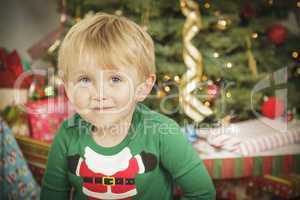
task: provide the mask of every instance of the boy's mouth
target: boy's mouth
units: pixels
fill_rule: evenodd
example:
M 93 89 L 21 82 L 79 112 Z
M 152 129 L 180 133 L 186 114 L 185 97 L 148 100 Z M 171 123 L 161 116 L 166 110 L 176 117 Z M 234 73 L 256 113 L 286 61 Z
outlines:
M 95 111 L 100 111 L 109 110 L 113 108 L 114 107 L 100 107 L 102 108 L 98 107 L 93 108 L 91 109 Z

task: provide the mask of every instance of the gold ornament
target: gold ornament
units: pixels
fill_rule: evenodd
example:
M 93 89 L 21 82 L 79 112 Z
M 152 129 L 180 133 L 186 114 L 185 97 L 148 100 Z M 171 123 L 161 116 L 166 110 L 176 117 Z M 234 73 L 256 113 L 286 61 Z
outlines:
M 255 78 L 258 76 L 257 71 L 257 66 L 256 61 L 253 54 L 251 50 L 251 41 L 249 37 L 247 37 L 245 38 L 246 42 L 246 46 L 247 50 L 246 52 L 248 60 L 248 65 L 252 73 Z
M 156 94 L 156 95 L 158 98 L 162 98 L 167 95 L 166 94 L 164 91 L 160 90 L 158 90 Z
M 187 71 L 182 77 L 180 85 L 179 96 L 179 102 L 182 108 L 186 115 L 193 119 L 194 121 L 199 122 L 203 120 L 205 116 L 208 116 L 212 114 L 212 110 L 203 104 L 193 93 L 199 86 L 203 73 L 203 68 L 202 55 L 192 43 L 193 38 L 199 31 L 202 27 L 202 22 L 200 16 L 200 11 L 197 3 L 192 0 L 181 0 L 180 4 L 182 12 L 186 17 L 185 23 L 183 27 L 183 56 L 184 62 L 187 67 Z

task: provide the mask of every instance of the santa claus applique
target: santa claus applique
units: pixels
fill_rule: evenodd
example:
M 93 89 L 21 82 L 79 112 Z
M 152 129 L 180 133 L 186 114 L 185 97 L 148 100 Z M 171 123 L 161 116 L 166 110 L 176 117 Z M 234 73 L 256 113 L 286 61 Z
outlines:
M 77 154 L 67 157 L 69 170 L 74 174 L 83 178 L 82 192 L 87 195 L 89 200 L 100 199 L 115 199 L 130 200 L 132 196 L 137 194 L 135 183 L 135 178 L 137 174 L 145 173 L 154 169 L 157 164 L 157 158 L 154 154 L 143 151 L 139 154 L 133 156 L 129 148 L 125 147 L 122 151 L 112 156 L 108 156 L 97 153 L 87 146 L 85 149 L 84 158 L 82 158 Z

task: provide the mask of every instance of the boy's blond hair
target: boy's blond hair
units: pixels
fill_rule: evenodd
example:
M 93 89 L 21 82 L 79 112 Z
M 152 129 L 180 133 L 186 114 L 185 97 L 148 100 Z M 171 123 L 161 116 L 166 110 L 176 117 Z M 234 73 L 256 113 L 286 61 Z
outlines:
M 81 66 L 95 65 L 107 69 L 113 69 L 125 67 L 132 67 L 136 68 L 139 75 L 143 80 L 152 73 L 155 73 L 155 65 L 154 46 L 153 41 L 147 32 L 134 22 L 124 17 L 103 13 L 96 13 L 94 16 L 87 17 L 80 21 L 71 28 L 65 37 L 59 50 L 58 59 L 58 68 L 62 73 L 62 78 L 67 79 L 68 75 L 68 69 Z

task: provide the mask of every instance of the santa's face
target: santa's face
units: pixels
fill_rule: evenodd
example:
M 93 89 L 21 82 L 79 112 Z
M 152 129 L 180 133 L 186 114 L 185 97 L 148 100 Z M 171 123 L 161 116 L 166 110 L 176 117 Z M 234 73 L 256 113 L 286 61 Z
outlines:
M 136 104 L 138 100 L 138 96 L 137 89 L 141 83 L 137 71 L 133 68 L 125 67 L 118 69 L 106 69 L 96 66 L 91 66 L 83 67 L 84 66 L 69 70 L 68 79 L 65 84 L 66 92 L 77 113 L 87 121 L 98 127 L 107 127 L 125 119 L 133 113 Z

